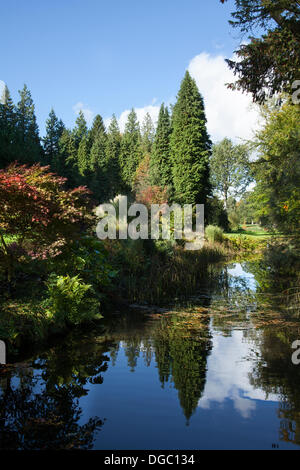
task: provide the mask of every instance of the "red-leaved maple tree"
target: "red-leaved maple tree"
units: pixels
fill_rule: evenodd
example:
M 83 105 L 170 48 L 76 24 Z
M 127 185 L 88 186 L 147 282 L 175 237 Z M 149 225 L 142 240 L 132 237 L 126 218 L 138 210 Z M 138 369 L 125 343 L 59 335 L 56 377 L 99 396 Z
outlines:
M 29 246 L 33 253 L 42 254 L 44 258 L 55 246 L 64 246 L 79 236 L 82 230 L 90 224 L 93 220 L 89 197 L 89 190 L 85 187 L 79 187 L 72 190 L 66 190 L 64 186 L 65 179 L 49 171 L 49 167 L 37 164 L 30 167 L 16 163 L 0 171 L 0 240 L 2 255 L 11 255 L 6 237 L 11 235 L 18 247 Z

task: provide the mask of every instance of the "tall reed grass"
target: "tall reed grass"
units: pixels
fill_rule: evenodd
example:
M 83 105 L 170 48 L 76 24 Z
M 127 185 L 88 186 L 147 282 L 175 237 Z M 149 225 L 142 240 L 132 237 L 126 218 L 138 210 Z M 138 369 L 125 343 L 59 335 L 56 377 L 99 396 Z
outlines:
M 112 263 L 116 263 L 119 270 L 118 283 L 119 294 L 124 298 L 132 302 L 157 304 L 161 304 L 191 295 L 195 291 L 207 274 L 208 265 L 219 261 L 226 257 L 226 249 L 220 244 L 206 244 L 200 251 L 185 251 L 182 247 L 165 243 L 165 246 L 157 245 L 149 240 L 150 243 L 128 240 L 115 242 L 111 247 Z

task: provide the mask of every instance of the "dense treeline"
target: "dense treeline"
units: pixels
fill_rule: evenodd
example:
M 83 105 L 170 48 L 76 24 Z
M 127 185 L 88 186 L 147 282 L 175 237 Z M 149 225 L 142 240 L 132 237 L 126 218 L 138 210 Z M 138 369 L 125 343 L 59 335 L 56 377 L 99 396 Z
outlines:
M 298 232 L 299 224 L 299 192 L 297 182 L 299 178 L 299 105 L 291 103 L 288 97 L 283 95 L 280 101 L 266 103 L 261 109 L 265 122 L 262 130 L 253 141 L 252 146 L 260 158 L 258 162 L 251 162 L 249 158 L 249 144 L 234 145 L 228 138 L 212 145 L 207 131 L 204 102 L 195 82 L 187 71 L 179 91 L 176 102 L 171 111 L 162 103 L 156 124 L 147 113 L 141 127 L 134 108 L 130 112 L 122 134 L 116 118 L 113 114 L 107 129 L 102 118 L 98 113 L 89 129 L 82 110 L 78 116 L 73 129 L 67 129 L 52 109 L 46 122 L 46 135 L 40 140 L 32 97 L 26 85 L 19 93 L 21 97 L 15 106 L 5 86 L 0 106 L 0 168 L 5 168 L 12 163 L 49 165 L 52 171 L 65 178 L 69 190 L 78 186 L 87 186 L 92 192 L 94 201 L 100 203 L 113 199 L 117 194 L 132 194 L 135 200 L 147 204 L 168 202 L 187 203 L 205 203 L 205 223 L 219 226 L 225 229 L 239 229 L 240 225 L 254 221 L 272 229 L 279 229 L 285 233 Z M 249 183 L 256 181 L 255 190 L 247 191 Z
M 161 105 L 156 127 L 147 113 L 141 127 L 134 109 L 129 113 L 124 132 L 120 132 L 117 119 L 114 114 L 107 129 L 102 118 L 98 113 L 89 129 L 82 110 L 80 111 L 73 129 L 68 129 L 51 108 L 46 124 L 46 135 L 40 140 L 35 113 L 35 109 L 31 94 L 26 85 L 20 93 L 20 101 L 14 106 L 7 87 L 5 88 L 0 105 L 0 167 L 4 168 L 11 163 L 16 161 L 23 164 L 39 163 L 50 166 L 52 171 L 66 178 L 69 188 L 85 185 L 92 191 L 94 199 L 98 202 L 108 201 L 118 194 L 134 192 L 136 198 L 149 203 L 167 201 L 185 203 L 206 203 L 211 196 L 211 189 L 209 173 L 209 159 L 211 151 L 211 142 L 207 132 L 203 98 L 190 74 L 186 71 L 171 115 L 167 106 Z M 145 192 L 139 194 L 141 187 Z

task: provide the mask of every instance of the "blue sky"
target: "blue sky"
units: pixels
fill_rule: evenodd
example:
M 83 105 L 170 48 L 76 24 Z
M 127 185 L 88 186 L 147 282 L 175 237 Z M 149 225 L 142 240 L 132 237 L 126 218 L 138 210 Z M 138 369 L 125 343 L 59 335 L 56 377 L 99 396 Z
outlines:
M 97 113 L 108 119 L 113 112 L 119 117 L 132 107 L 149 110 L 155 119 L 158 107 L 161 103 L 174 101 L 181 79 L 195 57 L 205 54 L 207 61 L 200 66 L 215 67 L 214 58 L 230 57 L 239 44 L 241 37 L 227 23 L 234 5 L 233 0 L 222 6 L 218 0 L 136 0 L 112 0 L 108 1 L 96 0 L 11 0 L 1 4 L 1 56 L 0 79 L 8 85 L 14 100 L 18 99 L 17 91 L 26 83 L 32 92 L 41 133 L 44 133 L 44 123 L 52 106 L 68 127 L 73 125 L 79 108 L 83 108 L 89 120 Z M 226 74 L 225 69 L 222 63 L 222 73 Z M 198 77 L 199 87 L 202 79 Z

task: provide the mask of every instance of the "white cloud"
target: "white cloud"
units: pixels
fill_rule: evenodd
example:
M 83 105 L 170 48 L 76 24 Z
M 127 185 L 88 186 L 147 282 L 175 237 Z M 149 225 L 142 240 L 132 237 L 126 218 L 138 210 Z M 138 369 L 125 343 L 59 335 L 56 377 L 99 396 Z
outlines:
M 190 62 L 188 68 L 189 72 L 196 82 L 200 92 L 204 98 L 208 131 L 213 141 L 216 142 L 226 137 L 230 138 L 236 143 L 240 142 L 240 139 L 251 139 L 253 132 L 258 128 L 260 117 L 257 106 L 253 104 L 251 96 L 241 92 L 228 89 L 225 84 L 235 81 L 234 74 L 228 67 L 225 61 L 225 57 L 221 55 L 213 56 L 207 53 L 201 53 L 193 58 Z M 144 116 L 148 111 L 155 125 L 158 118 L 160 104 L 155 97 L 149 106 L 135 108 L 139 122 L 142 123 Z M 118 119 L 120 129 L 123 133 L 130 109 L 128 109 L 121 113 Z M 169 105 L 175 102 L 177 98 L 173 97 L 170 99 L 166 99 L 165 103 Z M 104 120 L 107 127 L 109 124 L 110 118 Z
M 254 131 L 258 125 L 259 114 L 258 109 L 254 106 L 250 95 L 237 91 L 233 91 L 227 88 L 225 84 L 235 81 L 233 73 L 228 67 L 223 56 L 219 55 L 214 57 L 206 53 L 202 53 L 193 58 L 190 62 L 188 68 L 189 72 L 196 82 L 200 92 L 204 97 L 206 112 L 208 130 L 214 143 L 226 137 L 228 137 L 237 142 L 240 139 L 248 139 L 252 137 Z
M 73 110 L 77 116 L 79 114 L 80 110 L 82 111 L 86 120 L 88 125 L 90 125 L 95 115 L 95 113 L 87 107 L 81 102 L 78 102 L 73 106 Z
M 280 401 L 280 396 L 272 393 L 267 396 L 263 390 L 256 388 L 250 383 L 249 378 L 253 368 L 255 368 L 255 360 L 251 361 L 252 349 L 259 355 L 259 348 L 252 343 L 248 343 L 243 336 L 243 332 L 235 329 L 230 337 L 224 337 L 215 332 L 213 342 L 214 346 L 211 355 L 208 359 L 206 383 L 203 395 L 199 401 L 198 406 L 203 409 L 209 409 L 216 403 L 222 404 L 229 398 L 232 402 L 235 410 L 244 418 L 250 418 L 252 413 L 256 410 L 256 401 L 271 401 L 276 402 Z
M 5 82 L 1 80 L 0 81 L 0 103 L 2 102 L 1 99 L 2 101 L 2 96 L 5 86 Z
M 137 115 L 137 118 L 141 126 L 145 117 L 146 113 L 149 113 L 154 124 L 155 125 L 156 125 L 158 118 L 160 106 L 152 104 L 147 106 L 139 108 L 134 108 Z M 130 110 L 126 110 L 124 111 L 123 111 L 118 119 L 118 121 L 121 132 L 124 132 L 126 121 L 127 121 Z M 108 127 L 110 122 L 111 117 L 104 120 L 106 127 Z M 153 99 L 152 102 L 153 104 Z

